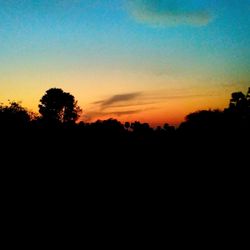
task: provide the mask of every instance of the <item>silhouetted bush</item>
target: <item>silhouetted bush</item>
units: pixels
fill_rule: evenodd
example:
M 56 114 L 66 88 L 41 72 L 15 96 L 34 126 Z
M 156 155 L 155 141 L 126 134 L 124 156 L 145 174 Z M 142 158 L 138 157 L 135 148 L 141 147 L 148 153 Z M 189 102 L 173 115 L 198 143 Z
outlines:
M 22 107 L 20 103 L 14 102 L 10 102 L 9 105 L 0 105 L 0 128 L 3 129 L 19 129 L 28 128 L 31 120 L 31 117 L 28 111 L 23 107 Z

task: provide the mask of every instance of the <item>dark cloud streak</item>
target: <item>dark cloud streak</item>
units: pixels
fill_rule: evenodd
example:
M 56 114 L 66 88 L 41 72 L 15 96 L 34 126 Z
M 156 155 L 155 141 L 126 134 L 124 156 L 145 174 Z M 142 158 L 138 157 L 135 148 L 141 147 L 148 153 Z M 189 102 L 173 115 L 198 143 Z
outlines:
M 125 103 L 134 100 L 138 97 L 142 95 L 142 93 L 140 92 L 135 92 L 133 93 L 129 93 L 125 94 L 115 95 L 105 100 L 98 101 L 93 103 L 93 104 L 100 105 L 101 110 L 102 109 L 106 109 L 115 105 L 113 104 L 120 103 Z M 126 106 L 126 105 L 127 104 L 123 105 Z
M 204 94 L 181 94 L 171 95 L 163 94 L 164 90 L 158 91 L 159 90 L 146 93 L 148 92 L 137 92 L 115 95 L 110 97 L 104 100 L 97 101 L 91 104 L 95 105 L 92 111 L 86 113 L 85 120 L 91 121 L 96 118 L 101 117 L 106 117 L 110 116 L 110 117 L 114 116 L 119 117 L 127 115 L 132 115 L 146 111 L 154 109 L 151 105 L 151 108 L 149 105 L 162 103 L 174 100 L 182 99 L 197 98 L 201 98 L 215 95 L 210 93 Z M 136 106 L 140 106 L 136 110 Z
M 133 100 L 142 94 L 139 92 L 134 92 L 136 93 L 132 93 L 117 95 L 115 95 L 108 99 L 102 102 L 102 106 L 105 107 L 110 106 L 116 103 L 122 102 L 126 102 L 132 100 Z

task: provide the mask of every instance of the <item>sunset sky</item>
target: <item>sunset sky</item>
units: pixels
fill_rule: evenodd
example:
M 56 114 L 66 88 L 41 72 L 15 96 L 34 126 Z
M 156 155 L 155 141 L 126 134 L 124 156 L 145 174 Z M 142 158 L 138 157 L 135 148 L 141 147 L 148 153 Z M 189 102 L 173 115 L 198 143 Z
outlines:
M 8 99 L 22 102 L 23 106 L 36 111 L 40 99 L 48 88 L 57 87 L 73 94 L 84 111 L 82 119 L 89 121 L 113 117 L 123 121 L 131 121 L 138 120 L 155 125 L 165 123 L 178 124 L 189 113 L 200 109 L 215 108 L 225 108 L 228 104 L 231 91 L 246 91 L 250 85 L 250 0 L 81 0 L 0 0 L 0 102 L 6 103 Z

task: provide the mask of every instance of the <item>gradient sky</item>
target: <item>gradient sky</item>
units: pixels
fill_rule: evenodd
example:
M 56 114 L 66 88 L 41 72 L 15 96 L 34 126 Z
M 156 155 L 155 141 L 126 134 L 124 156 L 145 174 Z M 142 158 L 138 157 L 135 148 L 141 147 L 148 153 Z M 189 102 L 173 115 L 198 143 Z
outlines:
M 83 119 L 89 121 L 114 117 L 124 121 L 140 120 L 156 124 L 167 122 L 177 125 L 187 113 L 201 109 L 226 107 L 232 91 L 246 91 L 250 84 L 250 0 L 102 0 L 0 0 L 0 102 L 4 103 L 10 100 L 22 101 L 22 105 L 37 112 L 39 100 L 46 90 L 52 87 L 59 87 L 75 96 L 83 110 Z

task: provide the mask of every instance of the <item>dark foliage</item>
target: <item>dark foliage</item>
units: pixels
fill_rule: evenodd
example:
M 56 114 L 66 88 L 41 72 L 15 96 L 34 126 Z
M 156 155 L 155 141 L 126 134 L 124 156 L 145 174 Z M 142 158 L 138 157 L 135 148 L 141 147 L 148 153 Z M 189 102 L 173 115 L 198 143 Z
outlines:
M 76 122 L 80 116 L 81 110 L 72 94 L 64 92 L 62 89 L 52 88 L 47 91 L 40 101 L 39 110 L 41 116 L 35 116 L 30 113 L 17 102 L 12 102 L 8 105 L 0 105 L 0 124 L 1 128 L 31 128 L 35 129 L 42 128 L 51 129 L 49 128 L 74 129 L 78 134 L 83 134 L 89 138 L 113 138 L 128 141 L 154 142 L 163 140 L 188 135 L 193 136 L 198 135 L 202 137 L 217 135 L 225 135 L 249 134 L 250 122 L 250 87 L 246 95 L 241 92 L 237 92 L 233 93 L 228 107 L 224 111 L 216 110 L 202 110 L 187 115 L 185 120 L 177 129 L 167 123 L 154 129 L 147 123 L 141 123 L 137 121 L 131 123 L 127 122 L 124 124 L 114 119 L 109 119 L 103 121 L 99 120 L 93 123 Z
M 8 106 L 0 106 L 0 138 L 1 174 L 6 183 L 2 186 L 8 190 L 8 197 L 13 200 L 14 194 L 18 194 L 23 202 L 25 194 L 29 194 L 29 201 L 33 203 L 34 198 L 40 199 L 40 194 L 49 199 L 48 206 L 50 211 L 51 201 L 62 200 L 62 207 L 66 203 L 71 206 L 73 200 L 85 205 L 93 202 L 86 202 L 86 195 L 91 195 L 91 199 L 97 201 L 100 195 L 106 201 L 109 194 L 113 194 L 112 199 L 115 204 L 118 196 L 123 200 L 123 194 L 137 200 L 144 196 L 145 201 L 155 204 L 154 198 L 167 206 L 178 203 L 179 211 L 195 200 L 200 210 L 201 202 L 207 207 L 210 199 L 216 199 L 215 206 L 217 211 L 218 203 L 228 198 L 232 204 L 232 199 L 236 198 L 236 205 L 247 197 L 248 182 L 250 128 L 249 123 L 249 90 L 246 96 L 233 94 L 229 107 L 223 111 L 213 110 L 199 111 L 188 115 L 178 129 L 166 124 L 162 127 L 152 128 L 146 123 L 135 122 L 123 124 L 115 119 L 111 119 L 92 123 L 76 122 L 76 115 L 60 115 L 62 105 L 55 102 L 49 105 L 49 113 L 45 112 L 43 117 L 33 117 L 19 104 L 13 103 Z M 102 202 L 96 206 L 97 210 L 106 203 Z M 18 202 L 13 208 L 17 208 L 22 204 Z M 57 91 L 61 97 L 64 92 Z M 42 206 L 40 200 L 36 206 Z M 45 118 L 51 122 L 45 123 Z M 71 96 L 71 109 L 73 100 Z
M 14 102 L 10 102 L 9 105 L 0 105 L 0 128 L 3 129 L 9 129 L 13 128 L 18 129 L 28 128 L 29 124 L 31 120 L 31 115 L 26 109 L 22 107 L 20 103 Z
M 75 124 L 80 115 L 81 111 L 80 107 L 77 104 L 77 102 L 74 97 L 69 93 L 64 92 L 62 89 L 54 88 L 52 88 L 47 91 L 40 101 L 41 103 L 39 106 L 39 111 L 41 115 L 41 120 L 46 124 L 50 126 L 53 126 L 63 124 Z
M 122 161 L 125 161 L 124 154 L 128 159 L 135 156 L 138 159 L 143 159 L 148 162 L 153 159 L 154 163 L 168 155 L 168 163 L 172 157 L 179 152 L 181 156 L 174 159 L 177 161 L 181 159 L 187 159 L 194 157 L 194 153 L 200 156 L 204 153 L 213 150 L 214 156 L 223 149 L 230 151 L 237 145 L 238 148 L 245 144 L 249 145 L 250 131 L 250 89 L 246 95 L 240 92 L 233 93 L 230 102 L 229 107 L 223 111 L 217 110 L 204 110 L 195 112 L 187 115 L 186 120 L 177 128 L 173 127 L 166 123 L 161 127 L 152 128 L 149 124 L 136 121 L 131 123 L 127 122 L 123 124 L 116 119 L 100 120 L 92 123 L 76 122 L 80 114 L 80 110 L 74 97 L 69 93 L 65 93 L 63 90 L 54 88 L 47 91 L 42 98 L 39 106 L 41 115 L 36 117 L 30 113 L 18 103 L 14 102 L 6 106 L 0 105 L 0 118 L 1 138 L 7 137 L 7 143 L 12 143 L 18 139 L 18 143 L 26 143 L 31 151 L 36 154 L 33 150 L 42 147 L 38 152 L 43 154 L 36 157 L 40 159 L 51 154 L 52 156 L 59 155 L 64 158 L 70 157 L 71 164 L 83 154 L 90 156 L 91 153 L 96 152 L 102 153 L 108 151 L 107 155 L 118 156 L 121 154 Z M 99 157 L 95 156 L 92 160 L 105 159 L 105 156 Z M 24 128 L 27 128 L 24 133 L 19 130 Z M 209 147 L 208 151 L 203 148 Z M 193 151 L 190 155 L 189 150 Z

